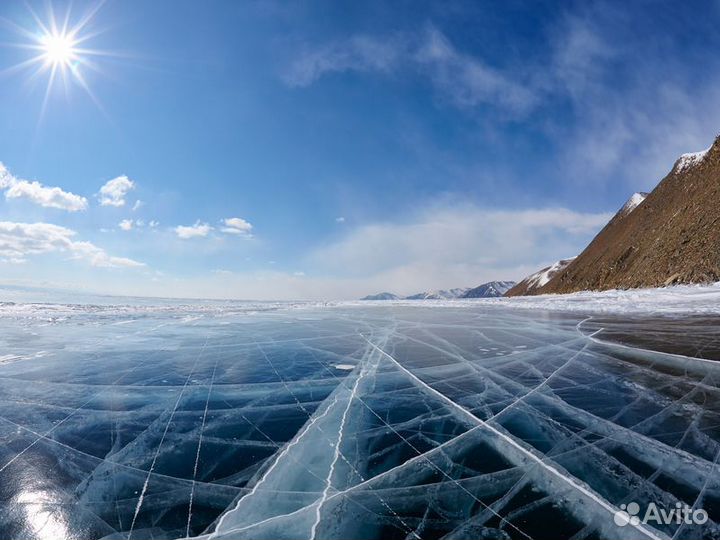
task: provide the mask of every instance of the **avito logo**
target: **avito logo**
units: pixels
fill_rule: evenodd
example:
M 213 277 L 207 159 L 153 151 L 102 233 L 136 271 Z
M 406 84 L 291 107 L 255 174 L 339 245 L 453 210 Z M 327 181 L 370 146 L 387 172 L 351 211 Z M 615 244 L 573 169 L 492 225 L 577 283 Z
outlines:
M 646 524 L 662 524 L 666 525 L 675 524 L 696 524 L 701 525 L 708 521 L 708 513 L 703 509 L 696 509 L 678 502 L 674 508 L 667 509 L 652 502 L 648 505 L 642 517 L 640 515 L 641 508 L 639 504 L 635 502 L 620 505 L 620 510 L 615 513 L 614 520 L 617 525 L 622 527 L 629 524 L 635 526 L 641 523 Z

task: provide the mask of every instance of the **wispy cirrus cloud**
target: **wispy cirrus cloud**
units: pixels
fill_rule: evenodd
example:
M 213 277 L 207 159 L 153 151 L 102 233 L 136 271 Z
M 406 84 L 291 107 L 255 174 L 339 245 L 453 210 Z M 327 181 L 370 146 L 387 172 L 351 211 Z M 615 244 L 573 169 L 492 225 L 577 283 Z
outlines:
M 403 33 L 383 36 L 359 35 L 311 48 L 304 49 L 285 72 L 283 78 L 288 85 L 298 87 L 308 86 L 327 74 L 353 71 L 391 74 L 401 69 L 409 69 L 428 78 L 439 93 L 457 107 L 472 107 L 483 104 L 500 105 L 509 110 L 521 113 L 533 107 L 537 100 L 534 88 L 517 74 L 512 75 L 494 67 L 481 59 L 459 51 L 442 32 L 431 26 L 418 35 Z
M 143 263 L 128 258 L 111 256 L 103 249 L 87 241 L 79 241 L 75 239 L 76 232 L 65 227 L 43 222 L 31 223 L 12 222 L 2 221 L 0 225 L 0 257 L 11 262 L 24 262 L 32 256 L 50 253 L 67 253 L 71 259 L 82 259 L 96 267 L 143 267 Z
M 135 183 L 126 176 L 122 175 L 106 182 L 100 189 L 98 194 L 100 205 L 104 206 L 123 207 L 126 203 L 125 196 L 135 188 Z
M 54 208 L 72 212 L 82 211 L 87 209 L 88 202 L 86 198 L 64 190 L 59 187 L 51 187 L 45 186 L 37 181 L 31 181 L 19 179 L 10 173 L 4 165 L 0 162 L 0 189 L 4 189 L 6 199 L 26 199 L 40 206 L 47 208 Z
M 573 119 L 553 130 L 552 136 L 567 142 L 560 149 L 557 159 L 578 183 L 629 181 L 633 190 L 650 189 L 667 173 L 679 155 L 707 147 L 718 132 L 720 121 L 720 79 L 717 75 L 720 64 L 713 53 L 694 52 L 692 56 L 680 47 L 666 49 L 668 41 L 648 37 L 640 32 L 634 19 L 626 12 L 604 3 L 586 5 L 560 18 L 551 35 L 551 57 L 545 71 L 546 92 L 566 97 L 573 111 Z M 686 70 L 693 65 L 702 65 L 707 76 L 702 79 L 689 79 Z M 633 76 L 618 77 L 618 70 L 629 70 Z
M 291 86 L 303 87 L 308 86 L 325 75 L 335 72 L 355 71 L 368 72 L 390 72 L 398 67 L 402 61 L 412 55 L 412 49 L 406 35 L 399 34 L 381 37 L 366 35 L 358 35 L 352 36 L 345 40 L 340 40 L 328 43 L 315 47 L 306 47 L 292 63 L 283 75 L 284 81 Z
M 426 32 L 425 37 L 414 54 L 414 59 L 430 79 L 435 87 L 453 103 L 461 107 L 473 107 L 483 104 L 499 105 L 511 111 L 524 112 L 532 108 L 539 101 L 536 91 L 528 81 L 521 81 L 519 74 L 511 74 L 492 67 L 478 58 L 458 51 L 444 34 L 437 29 L 431 28 Z
M 503 60 L 463 49 L 460 39 L 431 25 L 420 30 L 380 34 L 359 34 L 326 42 L 299 46 L 297 55 L 282 75 L 290 87 L 306 87 L 330 75 L 349 72 L 378 74 L 390 77 L 422 76 L 429 81 L 440 99 L 464 110 L 490 105 L 515 117 L 533 114 L 531 127 L 551 144 L 554 158 L 566 173 L 556 179 L 571 185 L 593 184 L 599 187 L 613 183 L 629 184 L 628 190 L 649 189 L 666 174 L 679 154 L 707 147 L 718 132 L 720 121 L 720 79 L 717 75 L 720 63 L 711 46 L 691 50 L 677 43 L 682 36 L 661 34 L 633 9 L 620 9 L 614 3 L 599 1 L 562 9 L 544 29 L 545 42 L 533 56 L 510 50 Z M 668 4 L 664 9 L 693 24 L 690 14 Z M 697 77 L 695 66 L 703 65 L 703 77 Z M 676 32 L 683 25 L 673 25 Z

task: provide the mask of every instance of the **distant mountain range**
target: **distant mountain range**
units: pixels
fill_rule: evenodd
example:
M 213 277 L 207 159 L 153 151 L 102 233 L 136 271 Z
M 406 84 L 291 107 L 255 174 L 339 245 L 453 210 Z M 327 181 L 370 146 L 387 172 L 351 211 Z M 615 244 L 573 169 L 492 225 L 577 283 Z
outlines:
M 494 282 L 489 282 L 468 290 L 462 295 L 462 298 L 481 298 L 502 297 L 510 289 L 515 285 L 515 281 L 492 281 Z
M 670 172 L 651 193 L 635 193 L 578 257 L 558 263 L 526 278 L 508 292 L 508 296 L 529 294 L 564 293 L 586 290 L 599 290 L 665 286 L 677 283 L 697 283 L 720 281 L 720 136 L 706 151 L 681 155 Z
M 366 296 L 360 299 L 365 300 L 371 301 L 376 300 L 397 300 L 402 298 L 392 293 L 386 292 L 376 294 Z
M 471 289 L 467 288 L 454 288 L 447 290 L 439 290 L 417 293 L 406 297 L 403 299 L 412 300 L 441 299 L 451 299 L 462 298 Z
M 509 281 L 492 281 L 473 288 L 455 288 L 447 290 L 439 290 L 422 292 L 403 297 L 387 292 L 380 293 L 364 297 L 360 300 L 397 300 L 401 299 L 408 300 L 449 299 L 472 298 L 481 298 L 500 297 L 516 283 Z

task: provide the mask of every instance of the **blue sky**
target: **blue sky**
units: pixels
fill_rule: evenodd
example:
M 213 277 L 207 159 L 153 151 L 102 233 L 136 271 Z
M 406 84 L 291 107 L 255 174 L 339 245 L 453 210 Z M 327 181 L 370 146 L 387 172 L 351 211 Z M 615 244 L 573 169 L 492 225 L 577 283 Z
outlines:
M 50 9 L 62 21 L 69 3 L 3 2 L 0 6 L 0 161 L 5 167 L 0 186 L 0 276 L 2 283 L 73 288 L 117 294 L 235 298 L 351 298 L 385 289 L 400 293 L 477 284 L 493 279 L 517 279 L 557 259 L 577 254 L 632 192 L 651 189 L 669 171 L 678 154 L 707 148 L 720 129 L 720 2 L 306 2 L 149 2 L 108 0 L 97 9 L 78 34 L 89 38 L 77 47 L 103 54 L 77 53 L 77 69 L 88 89 L 69 73 L 67 87 L 58 79 L 48 92 L 49 69 L 14 67 L 39 53 L 24 46 L 43 34 L 32 12 L 47 25 Z M 75 1 L 69 10 L 71 27 L 99 5 Z

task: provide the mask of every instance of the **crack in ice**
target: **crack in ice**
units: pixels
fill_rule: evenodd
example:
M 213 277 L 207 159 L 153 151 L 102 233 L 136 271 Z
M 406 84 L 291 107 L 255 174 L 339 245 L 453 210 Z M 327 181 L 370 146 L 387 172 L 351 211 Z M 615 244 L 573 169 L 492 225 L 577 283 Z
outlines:
M 546 463 L 506 434 L 486 423 L 453 401 L 418 378 L 403 366 L 394 358 L 368 340 L 370 344 L 394 363 L 400 369 L 419 385 L 446 402 L 463 416 L 472 422 L 482 426 L 490 431 L 550 473 L 566 483 L 587 497 L 595 502 L 613 516 L 620 510 L 618 509 L 587 488 L 571 478 L 563 474 L 554 467 Z M 630 523 L 633 527 L 647 537 L 653 540 L 661 540 L 660 536 L 640 524 L 636 525 Z

